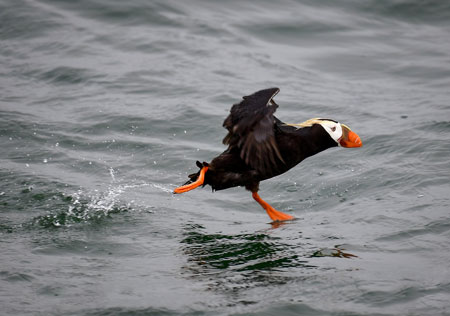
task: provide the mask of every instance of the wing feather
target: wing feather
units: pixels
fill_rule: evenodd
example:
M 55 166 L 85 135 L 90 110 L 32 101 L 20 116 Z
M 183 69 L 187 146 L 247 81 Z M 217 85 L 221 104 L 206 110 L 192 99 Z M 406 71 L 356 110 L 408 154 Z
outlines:
M 264 173 L 271 173 L 276 170 L 277 163 L 284 162 L 279 151 L 275 138 L 275 120 L 274 113 L 278 106 L 272 99 L 280 90 L 277 88 L 271 88 L 256 92 L 251 95 L 243 97 L 241 102 L 233 105 L 229 115 L 224 121 L 223 126 L 229 131 L 222 142 L 230 147 L 239 147 L 241 159 L 252 168 Z

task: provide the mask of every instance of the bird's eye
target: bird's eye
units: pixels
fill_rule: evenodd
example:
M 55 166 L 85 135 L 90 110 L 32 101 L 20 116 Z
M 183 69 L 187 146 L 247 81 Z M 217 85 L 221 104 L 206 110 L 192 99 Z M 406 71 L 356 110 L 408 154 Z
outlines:
M 336 131 L 336 127 L 334 125 L 332 128 L 331 126 L 331 131 L 334 132 Z

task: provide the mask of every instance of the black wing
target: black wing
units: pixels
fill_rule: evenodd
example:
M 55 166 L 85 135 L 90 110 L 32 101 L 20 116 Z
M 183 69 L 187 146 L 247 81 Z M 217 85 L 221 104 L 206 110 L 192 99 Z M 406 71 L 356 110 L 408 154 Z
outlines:
M 240 150 L 240 156 L 245 162 L 249 166 L 263 173 L 271 173 L 276 170 L 277 159 L 284 163 L 275 140 L 275 134 L 274 130 L 275 124 L 275 119 L 273 115 L 278 105 L 271 99 L 280 91 L 277 87 L 259 91 L 249 96 L 245 96 L 241 102 L 233 105 L 229 115 L 225 120 L 223 125 L 229 132 L 227 136 L 223 139 L 223 143 L 232 147 L 238 147 Z

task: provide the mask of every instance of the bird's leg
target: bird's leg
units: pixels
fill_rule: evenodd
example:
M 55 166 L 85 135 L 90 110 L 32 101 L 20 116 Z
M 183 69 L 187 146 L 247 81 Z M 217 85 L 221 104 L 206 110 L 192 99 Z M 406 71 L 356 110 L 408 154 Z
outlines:
M 273 207 L 263 200 L 260 197 L 256 191 L 252 191 L 252 197 L 265 209 L 270 218 L 274 221 L 282 221 L 291 220 L 295 218 L 292 216 L 276 210 Z
M 196 188 L 204 183 L 204 179 L 206 171 L 208 170 L 208 166 L 204 166 L 200 171 L 200 174 L 195 182 L 185 185 L 181 186 L 176 188 L 173 193 L 176 194 L 183 193 L 192 190 Z

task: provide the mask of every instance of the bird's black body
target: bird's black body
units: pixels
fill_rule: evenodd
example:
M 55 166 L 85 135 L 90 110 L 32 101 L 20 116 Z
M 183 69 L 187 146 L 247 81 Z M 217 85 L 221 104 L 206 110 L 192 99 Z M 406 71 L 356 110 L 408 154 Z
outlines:
M 311 126 L 299 128 L 285 124 L 273 115 L 277 107 L 272 98 L 279 91 L 278 87 L 262 90 L 244 98 L 240 103 L 233 105 L 229 115 L 225 120 L 223 125 L 229 132 L 223 142 L 229 146 L 224 152 L 215 158 L 210 163 L 198 164 L 200 168 L 207 164 L 209 168 L 205 176 L 204 185 L 210 185 L 213 190 L 221 190 L 237 186 L 244 186 L 252 192 L 258 191 L 259 182 L 279 175 L 287 171 L 305 159 L 337 144 L 320 125 L 315 124 Z M 199 173 L 190 175 L 191 179 L 188 183 L 197 179 Z
M 320 126 L 316 125 L 309 127 L 298 129 L 294 127 L 285 125 L 280 121 L 277 120 L 274 124 L 275 136 L 275 141 L 283 161 L 277 159 L 275 163 L 271 168 L 263 169 L 250 168 L 240 156 L 240 147 L 230 147 L 220 155 L 213 159 L 209 165 L 209 169 L 206 175 L 204 185 L 208 184 L 215 190 L 221 190 L 237 186 L 244 186 L 251 191 L 257 190 L 259 182 L 279 175 L 287 171 L 305 159 L 326 149 L 337 145 Z M 324 142 L 323 139 L 328 140 Z

